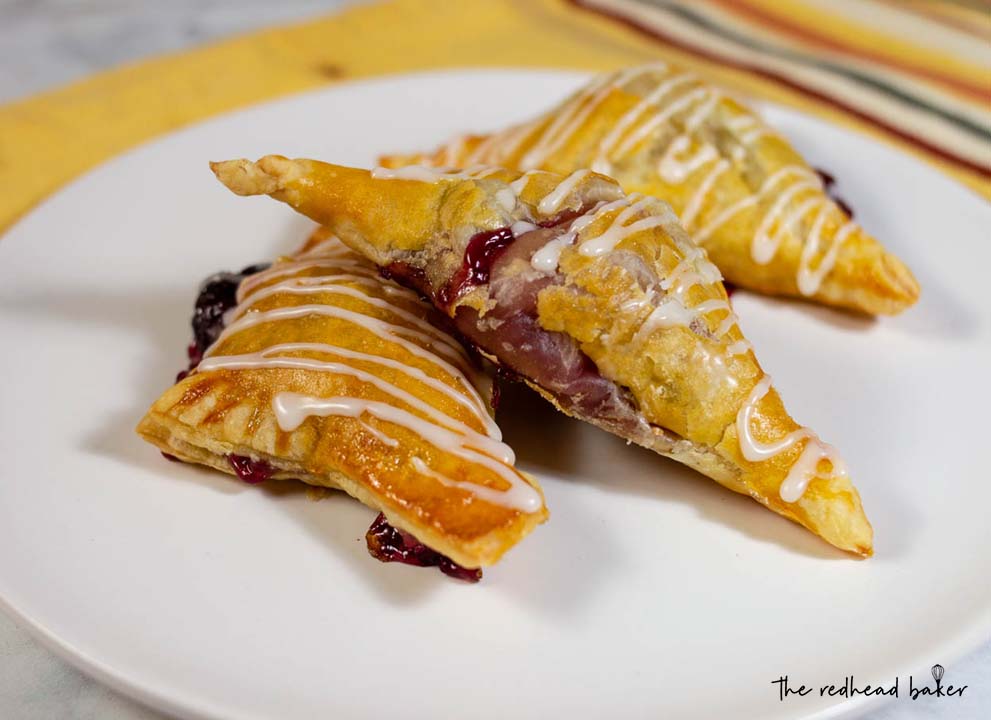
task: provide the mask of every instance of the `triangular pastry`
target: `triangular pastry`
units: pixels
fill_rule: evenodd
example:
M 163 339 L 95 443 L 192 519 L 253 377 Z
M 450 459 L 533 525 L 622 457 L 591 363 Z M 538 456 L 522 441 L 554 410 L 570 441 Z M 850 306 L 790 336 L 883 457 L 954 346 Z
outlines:
M 668 205 L 652 197 L 625 193 L 614 180 L 585 172 L 564 176 L 534 170 L 525 174 L 496 167 L 451 173 L 420 167 L 369 171 L 270 155 L 256 163 L 242 160 L 213 164 L 217 177 L 239 195 L 269 194 L 335 231 L 345 243 L 373 260 L 386 273 L 424 294 L 452 318 L 460 334 L 495 362 L 517 374 L 561 410 L 684 463 L 812 530 L 838 547 L 868 556 L 872 551 L 872 530 L 837 452 L 791 419 L 740 330 L 718 271 L 682 229 Z
M 764 293 L 795 296 L 872 314 L 897 314 L 918 300 L 920 286 L 905 265 L 849 217 L 849 208 L 830 199 L 822 179 L 785 140 L 752 111 L 689 72 L 657 63 L 598 77 L 554 109 L 532 121 L 486 136 L 462 136 L 433 154 L 383 157 L 386 168 L 414 164 L 465 168 L 481 164 L 527 170 L 540 169 L 565 174 L 587 167 L 616 178 L 628 192 L 643 192 L 669 202 L 694 240 L 704 248 L 729 282 Z
M 429 321 L 437 312 L 414 293 L 380 277 L 373 265 L 324 233 L 299 252 L 243 279 L 237 288 L 237 304 L 226 316 L 226 324 L 193 371 L 159 397 L 137 428 L 140 434 L 172 457 L 209 466 L 251 481 L 273 478 L 294 478 L 316 486 L 342 489 L 365 504 L 384 513 L 390 524 L 467 569 L 490 565 L 548 516 L 537 482 L 514 468 L 512 451 L 502 441 L 488 402 L 491 385 L 455 338 Z

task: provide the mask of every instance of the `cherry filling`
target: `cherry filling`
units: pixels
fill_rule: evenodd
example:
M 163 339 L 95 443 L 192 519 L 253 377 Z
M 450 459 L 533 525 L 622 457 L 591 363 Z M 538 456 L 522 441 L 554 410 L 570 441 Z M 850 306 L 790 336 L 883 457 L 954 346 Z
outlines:
M 438 307 L 446 309 L 470 286 L 487 282 L 494 305 L 483 317 L 473 307 L 459 306 L 453 316 L 456 335 L 465 339 L 467 347 L 476 347 L 495 358 L 503 370 L 525 378 L 552 394 L 561 408 L 642 444 L 651 442 L 650 428 L 641 418 L 627 390 L 602 376 L 594 362 L 582 352 L 576 341 L 565 333 L 546 331 L 537 321 L 537 296 L 544 287 L 563 281 L 560 276 L 545 274 L 529 267 L 532 255 L 551 240 L 565 232 L 567 224 L 581 214 L 582 210 L 565 213 L 535 230 L 513 237 L 508 228 L 478 234 L 471 239 L 460 268 L 445 285 L 433 286 L 425 273 L 404 263 L 394 263 L 385 268 L 387 276 L 431 298 Z M 649 268 L 638 271 L 650 275 Z
M 270 479 L 276 470 L 266 462 L 262 460 L 255 460 L 249 457 L 231 454 L 227 456 L 228 462 L 239 479 L 249 484 L 258 484 Z
M 379 513 L 366 533 L 366 542 L 369 553 L 381 562 L 398 562 L 421 567 L 436 566 L 446 575 L 467 582 L 478 582 L 482 577 L 482 570 L 465 568 L 459 565 L 447 557 L 427 547 L 410 534 L 389 524 L 383 513 Z
M 176 382 L 182 380 L 200 363 L 206 350 L 219 336 L 224 328 L 224 317 L 228 310 L 236 306 L 236 295 L 239 285 L 247 276 L 264 270 L 268 265 L 259 264 L 246 267 L 239 273 L 221 272 L 207 278 L 202 284 L 196 301 L 192 324 L 194 340 L 187 348 L 189 367 L 178 374 Z M 366 538 L 369 554 L 384 562 L 398 562 L 419 566 L 436 566 L 447 575 L 468 582 L 478 582 L 482 576 L 482 570 L 464 568 L 447 557 L 428 548 L 411 535 L 391 526 L 381 513 L 366 533 Z M 227 461 L 239 479 L 249 484 L 259 484 L 270 479 L 276 470 L 266 462 L 239 455 L 227 455 Z M 380 273 L 389 280 L 394 276 L 421 292 L 426 284 L 422 271 L 397 262 Z M 486 282 L 493 257 L 488 260 L 488 255 L 494 252 L 498 243 L 491 241 L 482 251 L 472 268 L 474 278 L 480 271 Z M 180 461 L 174 455 L 162 452 L 162 456 L 169 461 Z
M 813 168 L 822 181 L 827 194 L 843 211 L 852 220 L 854 216 L 854 212 L 850 205 L 842 198 L 837 194 L 835 186 L 836 182 L 835 177 L 824 169 Z
M 512 231 L 508 226 L 494 230 L 481 232 L 474 235 L 467 244 L 461 268 L 439 292 L 438 298 L 444 306 L 448 306 L 470 288 L 488 282 L 495 262 L 516 239 Z
M 555 216 L 547 220 L 538 223 L 538 227 L 543 228 L 550 228 L 559 226 L 571 222 L 584 214 L 587 208 L 581 209 L 567 209 L 559 213 Z
M 248 276 L 264 270 L 268 264 L 255 264 L 242 269 L 239 273 L 221 272 L 208 277 L 201 285 L 195 306 L 192 322 L 194 342 L 189 349 L 190 369 L 196 366 L 209 346 L 216 341 L 224 327 L 224 314 L 237 305 L 236 294 L 241 282 Z
M 427 282 L 425 274 L 423 270 L 410 265 L 404 262 L 396 261 L 384 267 L 379 267 L 379 274 L 384 278 L 398 283 L 406 287 L 413 289 L 420 294 L 422 299 L 427 300 L 424 290 L 427 286 Z
M 206 350 L 217 338 L 223 330 L 225 313 L 236 305 L 236 292 L 241 282 L 248 276 L 266 269 L 270 265 L 263 263 L 246 267 L 238 273 L 222 272 L 214 274 L 202 282 L 195 304 L 194 312 L 191 322 L 194 339 L 187 347 L 188 367 L 176 373 L 175 382 L 178 383 L 189 375 L 201 361 Z M 167 460 L 180 461 L 176 457 L 163 452 L 162 454 Z M 261 482 L 261 480 L 248 480 L 242 476 L 247 482 Z M 241 477 L 241 473 L 235 465 L 235 469 Z M 233 458 L 230 463 L 234 466 Z

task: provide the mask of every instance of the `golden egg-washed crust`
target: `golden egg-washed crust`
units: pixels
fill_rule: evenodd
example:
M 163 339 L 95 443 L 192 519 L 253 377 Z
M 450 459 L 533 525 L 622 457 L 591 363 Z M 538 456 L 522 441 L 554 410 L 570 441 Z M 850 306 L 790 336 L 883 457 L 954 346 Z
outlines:
M 872 531 L 855 488 L 845 476 L 814 478 L 797 502 L 785 502 L 780 495 L 781 484 L 807 443 L 803 441 L 767 460 L 750 463 L 741 452 L 735 420 L 763 374 L 752 351 L 726 351 L 745 342 L 738 325 L 724 326 L 728 310 L 699 313 L 690 324 L 649 325 L 659 297 L 679 296 L 684 308 L 726 303 L 726 293 L 705 253 L 692 243 L 669 208 L 654 198 L 629 199 L 612 179 L 591 173 L 579 176 L 551 213 L 540 210 L 540 202 L 566 181 L 565 177 L 533 171 L 518 183 L 521 173 L 497 168 L 419 180 L 388 177 L 314 161 L 268 156 L 255 163 L 240 159 L 212 165 L 219 179 L 240 194 L 269 194 L 332 229 L 347 244 L 386 268 L 400 263 L 432 277 L 431 287 L 442 287 L 461 266 L 468 238 L 522 221 L 547 224 L 570 212 L 571 216 L 598 203 L 595 219 L 579 231 L 579 240 L 562 251 L 555 281 L 537 294 L 537 318 L 544 331 L 571 337 L 603 376 L 628 392 L 651 432 L 623 436 L 694 467 L 729 488 L 747 494 L 778 513 L 800 523 L 838 547 L 864 556 L 872 553 Z M 751 429 L 758 442 L 770 442 L 798 429 L 773 387 L 754 407 Z M 467 305 L 484 318 L 497 304 L 492 285 L 482 282 L 442 307 L 453 317 Z M 627 212 L 626 223 L 645 222 L 645 230 L 627 233 L 612 251 L 593 257 L 579 250 L 613 228 L 621 212 Z M 577 410 L 531 378 L 525 379 L 563 411 L 617 432 L 594 413 Z M 711 280 L 664 288 L 659 280 L 695 273 Z M 510 276 L 531 273 L 529 258 L 521 258 L 501 271 Z M 484 346 L 479 349 L 496 360 L 498 349 Z M 644 284 L 643 267 L 654 279 Z M 242 178 L 261 178 L 250 185 Z
M 674 67 L 644 66 L 601 77 L 536 120 L 489 136 L 471 135 L 457 138 L 434 153 L 382 157 L 383 166 L 425 165 L 463 167 L 481 164 L 528 170 L 537 168 L 563 174 L 587 167 L 609 173 L 628 191 L 655 195 L 670 204 L 728 281 L 764 293 L 799 297 L 870 314 L 897 314 L 916 302 L 921 289 L 906 265 L 855 223 L 825 193 L 821 183 L 796 150 L 749 109 L 700 80 Z M 756 262 L 752 250 L 756 236 L 763 229 L 781 241 L 770 262 Z M 804 293 L 798 282 L 803 264 L 813 272 L 834 262 L 829 252 L 837 239 L 841 242 L 834 264 L 819 284 L 807 277 Z M 784 220 L 793 211 L 798 213 L 789 226 Z M 786 192 L 791 198 L 777 205 Z
M 344 397 L 381 401 L 423 418 L 422 412 L 363 380 L 346 374 L 302 368 L 269 367 L 261 368 L 222 368 L 193 373 L 161 394 L 136 429 L 147 440 L 175 457 L 232 473 L 227 455 L 241 455 L 264 461 L 276 470 L 274 478 L 294 478 L 315 486 L 342 489 L 366 505 L 385 513 L 390 523 L 415 535 L 421 542 L 468 568 L 490 565 L 547 517 L 546 507 L 530 514 L 482 499 L 469 491 L 416 471 L 411 458 L 418 457 L 433 471 L 456 481 L 468 481 L 496 489 L 505 489 L 507 482 L 488 469 L 438 448 L 410 429 L 374 417 L 312 416 L 292 431 L 281 430 L 271 401 L 279 393 L 293 392 L 321 398 Z M 211 357 L 256 353 L 279 343 L 331 343 L 338 347 L 396 361 L 438 381 L 468 398 L 460 379 L 440 365 L 380 337 L 357 324 L 333 317 L 310 315 L 254 325 L 219 340 L 211 349 Z M 484 434 L 486 429 L 478 415 L 442 392 L 404 372 L 370 361 L 338 357 L 323 351 L 276 353 L 280 356 L 340 362 L 372 374 L 408 392 L 443 413 Z M 314 303 L 338 307 L 404 326 L 411 325 L 384 308 L 372 306 L 353 296 L 320 292 L 303 295 L 277 293 L 262 297 L 264 287 L 292 278 L 319 277 L 339 272 L 327 267 L 308 267 L 263 281 L 244 302 L 256 312 Z M 338 286 L 389 302 L 424 319 L 434 310 L 414 297 L 398 299 L 370 282 L 344 281 Z M 323 238 L 317 235 L 302 249 L 312 251 Z M 525 482 L 540 491 L 534 479 L 518 473 Z M 294 259 L 288 257 L 272 267 L 277 271 Z M 395 447 L 381 440 L 383 432 L 397 443 Z M 430 342 L 413 341 L 430 351 Z M 367 263 L 352 253 L 350 261 Z

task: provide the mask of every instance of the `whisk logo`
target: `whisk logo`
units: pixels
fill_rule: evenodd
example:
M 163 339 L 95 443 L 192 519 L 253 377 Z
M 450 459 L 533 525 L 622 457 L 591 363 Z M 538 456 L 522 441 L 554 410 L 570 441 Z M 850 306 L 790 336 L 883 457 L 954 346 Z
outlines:
M 788 675 L 783 675 L 770 683 L 778 687 L 779 701 L 784 701 L 794 696 L 803 697 L 816 694 L 821 697 L 840 697 L 849 699 L 858 696 L 886 696 L 894 698 L 901 697 L 900 691 L 905 688 L 899 677 L 895 677 L 891 685 L 857 685 L 853 675 L 844 677 L 842 683 L 832 683 L 819 686 L 802 684 L 792 681 Z M 907 682 L 908 690 L 907 697 L 914 701 L 924 697 L 960 698 L 968 686 L 964 685 L 956 687 L 944 681 L 945 668 L 939 664 L 935 664 L 930 671 L 933 683 L 929 682 L 928 675 L 921 681 L 910 675 Z
M 962 696 L 967 687 L 966 685 L 958 687 L 948 684 L 944 688 L 943 679 L 945 670 L 943 666 L 939 664 L 934 664 L 931 669 L 931 673 L 932 677 L 935 682 L 935 687 L 928 685 L 916 687 L 914 676 L 910 676 L 909 681 L 909 686 L 910 696 L 912 700 L 916 700 L 921 697 L 927 696 L 946 697 L 957 697 Z

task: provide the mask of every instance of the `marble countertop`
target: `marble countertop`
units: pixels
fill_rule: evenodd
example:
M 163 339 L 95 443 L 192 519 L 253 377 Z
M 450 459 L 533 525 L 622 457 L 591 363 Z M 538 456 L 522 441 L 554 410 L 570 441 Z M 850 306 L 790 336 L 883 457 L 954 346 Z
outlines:
M 178 50 L 216 38 L 276 23 L 300 20 L 347 5 L 346 0 L 199 0 L 173 0 L 169 2 L 104 0 L 0 0 L 0 104 L 141 56 Z M 15 720 L 48 720 L 52 718 L 115 720 L 160 720 L 164 717 L 91 680 L 41 646 L 11 619 L 0 612 L 0 717 Z M 991 642 L 969 656 L 949 666 L 946 672 L 955 685 L 969 685 L 973 693 L 968 701 L 949 703 L 932 698 L 912 702 L 903 698 L 866 716 L 872 720 L 911 720 L 991 717 Z

